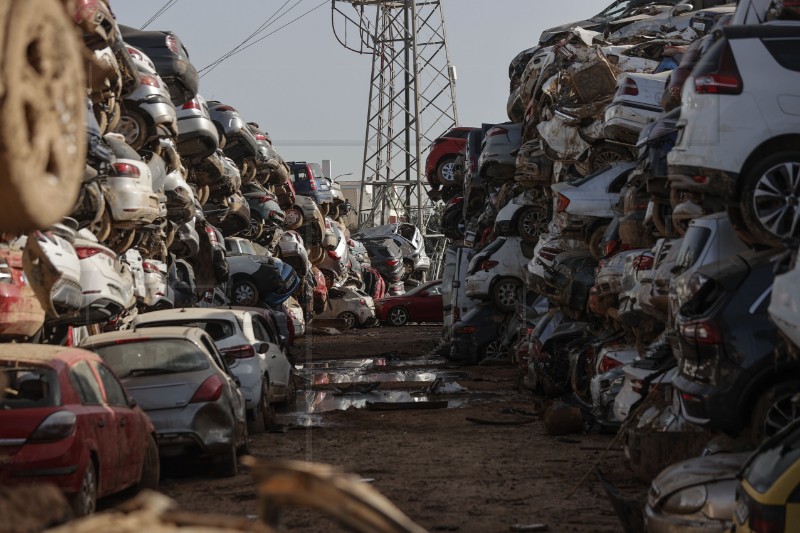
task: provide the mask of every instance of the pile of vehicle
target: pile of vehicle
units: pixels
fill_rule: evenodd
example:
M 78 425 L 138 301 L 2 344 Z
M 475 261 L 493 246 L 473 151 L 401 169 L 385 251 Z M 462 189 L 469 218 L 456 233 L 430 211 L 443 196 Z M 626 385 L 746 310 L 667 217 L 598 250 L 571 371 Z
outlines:
M 640 1 L 617 1 L 593 18 L 543 32 L 538 45 L 520 53 L 511 63 L 507 123 L 452 129 L 434 144 L 426 167 L 432 198 L 447 201 L 441 225 L 453 244 L 447 251 L 442 287 L 445 316 L 442 351 L 465 364 L 498 357 L 520 365 L 528 387 L 549 398 L 560 398 L 581 409 L 589 428 L 623 430 L 628 464 L 638 476 L 649 481 L 671 463 L 698 455 L 702 450 L 739 451 L 766 443 L 749 461 L 755 465 L 767 453 L 784 455 L 768 479 L 745 473 L 736 504 L 737 477 L 749 454 L 701 457 L 669 468 L 653 481 L 646 521 L 652 531 L 676 530 L 698 524 L 722 531 L 736 521 L 758 531 L 786 519 L 784 507 L 766 509 L 765 491 L 785 475 L 797 486 L 797 427 L 800 410 L 800 313 L 796 288 L 800 206 L 800 120 L 787 102 L 797 99 L 799 26 L 795 4 L 778 1 Z
M 0 249 L 0 340 L 10 342 L 0 355 L 0 483 L 53 482 L 66 492 L 78 516 L 93 511 L 97 498 L 132 486 L 157 487 L 160 457 L 184 456 L 208 463 L 218 475 L 236 475 L 238 454 L 247 451 L 248 435 L 265 431 L 272 422 L 273 407 L 294 402 L 296 387 L 289 349 L 311 320 L 334 319 L 345 327 L 367 327 L 377 322 L 375 301 L 404 293 L 407 284 L 422 293 L 430 264 L 419 228 L 405 222 L 372 228 L 357 242 L 343 222 L 350 208 L 338 187 L 316 162 L 285 162 L 264 130 L 225 102 L 205 100 L 199 93 L 199 75 L 179 37 L 170 31 L 141 31 L 117 23 L 106 0 L 81 0 L 75 3 L 73 31 L 82 38 L 86 80 L 85 123 L 72 127 L 75 140 L 86 139 L 86 145 L 72 155 L 84 168 L 79 195 L 69 215 L 53 225 L 19 235 L 31 222 L 5 226 Z M 34 70 L 49 67 L 39 49 L 36 41 L 26 55 Z M 387 320 L 397 326 L 413 318 L 395 311 Z M 47 170 L 57 182 L 61 161 L 52 161 Z

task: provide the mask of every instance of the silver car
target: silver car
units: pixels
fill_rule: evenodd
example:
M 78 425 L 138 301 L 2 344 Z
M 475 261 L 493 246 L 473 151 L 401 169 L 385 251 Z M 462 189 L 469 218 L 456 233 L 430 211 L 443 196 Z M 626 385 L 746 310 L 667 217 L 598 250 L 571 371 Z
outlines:
M 275 327 L 261 315 L 250 311 L 226 309 L 183 309 L 156 311 L 138 315 L 132 324 L 142 332 L 146 328 L 170 326 L 186 326 L 200 328 L 209 334 L 233 373 L 239 380 L 247 411 L 250 433 L 262 433 L 271 422 L 270 404 L 287 402 L 294 398 L 294 382 L 292 368 Z
M 98 353 L 111 368 L 142 409 L 147 413 L 155 427 L 161 457 L 172 457 L 192 452 L 212 457 L 214 471 L 224 477 L 234 476 L 238 471 L 237 452 L 247 449 L 247 432 L 244 402 L 237 381 L 208 334 L 198 328 L 167 327 L 107 333 L 89 337 L 82 342 L 81 347 Z
M 478 160 L 479 176 L 488 178 L 502 180 L 511 179 L 516 171 L 516 156 L 521 146 L 521 139 L 522 123 L 504 123 L 493 127 L 486 132 L 481 153 Z

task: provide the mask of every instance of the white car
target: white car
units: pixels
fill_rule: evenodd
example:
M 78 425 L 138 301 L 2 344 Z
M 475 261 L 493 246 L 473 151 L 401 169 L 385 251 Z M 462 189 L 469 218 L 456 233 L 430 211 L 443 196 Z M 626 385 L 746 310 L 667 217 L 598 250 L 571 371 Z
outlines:
M 160 197 L 153 191 L 152 182 L 152 175 L 150 167 L 142 161 L 139 155 L 117 134 L 107 134 L 104 138 L 116 155 L 116 162 L 112 165 L 114 170 L 105 182 L 104 195 L 107 201 L 107 208 L 115 227 L 127 229 L 133 229 L 141 225 L 151 223 L 161 214 Z
M 373 299 L 362 290 L 347 286 L 339 288 L 331 288 L 328 292 L 328 308 L 316 317 L 331 319 L 337 318 L 345 320 L 348 329 L 367 326 L 375 322 L 375 311 Z
M 722 30 L 722 36 L 708 51 L 683 86 L 681 113 L 677 126 L 677 143 L 668 156 L 670 186 L 672 190 L 702 195 L 703 206 L 712 211 L 727 210 L 743 235 L 749 240 L 772 246 L 781 245 L 783 238 L 800 235 L 798 197 L 800 193 L 797 177 L 800 172 L 800 151 L 795 140 L 800 133 L 799 109 L 794 102 L 800 101 L 800 74 L 795 65 L 795 52 L 800 43 L 800 22 L 780 21 L 745 27 L 730 26 Z
M 141 314 L 133 322 L 134 329 L 180 325 L 202 329 L 211 336 L 220 352 L 225 358 L 233 374 L 239 379 L 246 406 L 249 425 L 253 432 L 263 432 L 270 421 L 269 404 L 290 401 L 295 395 L 291 364 L 281 346 L 279 335 L 272 324 L 259 314 L 250 311 L 227 309 L 195 309 L 183 308 L 179 309 L 157 311 Z
M 772 320 L 778 327 L 780 331 L 794 346 L 796 351 L 800 346 L 800 298 L 798 298 L 797 289 L 800 285 L 800 263 L 797 259 L 798 254 L 795 249 L 791 262 L 790 269 L 784 273 L 776 276 L 773 283 L 771 299 L 768 311 Z
M 602 240 L 606 227 L 617 214 L 614 209 L 618 202 L 621 191 L 631 173 L 636 167 L 635 163 L 625 162 L 601 169 L 589 175 L 551 185 L 553 200 L 553 227 L 564 238 L 584 241 L 595 259 L 602 257 Z
M 133 277 L 128 266 L 118 260 L 117 255 L 110 249 L 98 243 L 96 237 L 86 229 L 79 231 L 74 244 L 74 249 L 80 261 L 81 270 L 80 283 L 83 293 L 81 312 L 78 317 L 71 321 L 73 325 L 84 325 L 106 321 L 135 306 L 135 299 L 133 285 Z
M 145 279 L 143 267 L 143 259 L 139 250 L 132 248 L 119 256 L 120 261 L 127 264 L 132 274 L 134 295 L 138 302 L 144 302 L 147 293 L 145 283 Z
M 466 280 L 466 296 L 482 300 L 491 299 L 499 310 L 507 313 L 515 310 L 524 279 L 527 264 L 533 257 L 534 247 L 521 238 L 522 237 L 499 237 L 474 256 L 470 263 Z
M 291 322 L 295 338 L 299 338 L 305 334 L 307 327 L 304 312 L 298 301 L 293 297 L 289 297 L 283 304 L 284 311 Z
M 621 422 L 627 418 L 631 411 L 632 406 L 641 399 L 641 394 L 644 380 L 657 371 L 651 368 L 644 368 L 637 366 L 638 361 L 623 366 L 625 378 L 621 389 L 614 399 L 613 411 L 615 420 Z M 678 371 L 677 366 L 652 379 L 650 386 L 652 388 L 662 388 L 671 385 L 673 378 L 677 375 Z
M 144 305 L 153 310 L 167 309 L 172 308 L 174 304 L 172 298 L 170 298 L 168 283 L 168 269 L 166 264 L 160 260 L 148 259 L 142 263 L 144 276 L 145 290 Z
M 630 144 L 635 144 L 642 129 L 650 122 L 656 119 L 663 111 L 661 101 L 670 71 L 665 71 L 657 74 L 635 73 L 627 73 L 620 78 L 615 96 L 606 109 L 604 130 L 606 137 L 613 140 Z

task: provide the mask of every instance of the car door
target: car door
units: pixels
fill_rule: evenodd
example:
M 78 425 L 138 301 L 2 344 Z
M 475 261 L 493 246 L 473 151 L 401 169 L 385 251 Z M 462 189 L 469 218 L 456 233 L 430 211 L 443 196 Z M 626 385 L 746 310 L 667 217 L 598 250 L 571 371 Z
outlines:
M 146 440 L 146 430 L 143 419 L 131 409 L 129 399 L 123 387 L 109 368 L 101 362 L 92 361 L 92 365 L 104 389 L 106 404 L 113 414 L 111 425 L 111 429 L 115 435 L 115 446 L 119 452 L 115 469 L 117 473 L 117 486 L 121 488 L 138 483 L 144 459 Z
M 269 343 L 269 350 L 264 354 L 270 381 L 270 393 L 272 397 L 285 395 L 288 386 L 291 373 L 291 366 L 282 350 L 280 348 L 279 340 L 273 330 L 262 316 L 253 314 L 251 316 L 253 331 L 257 341 Z
M 419 306 L 419 313 L 425 317 L 420 319 L 440 323 L 443 319 L 443 310 L 442 283 L 437 283 L 430 286 L 426 289 L 428 295 L 424 297 L 424 305 Z
M 114 419 L 112 411 L 104 403 L 104 396 L 103 391 L 94 372 L 86 360 L 81 360 L 72 365 L 69 374 L 74 387 L 80 397 L 82 406 L 80 413 L 76 413 L 81 421 L 88 448 L 94 450 L 97 455 L 98 462 L 96 476 L 98 480 L 98 496 L 112 493 L 118 485 L 116 465 L 120 459 L 120 450 L 115 441 Z

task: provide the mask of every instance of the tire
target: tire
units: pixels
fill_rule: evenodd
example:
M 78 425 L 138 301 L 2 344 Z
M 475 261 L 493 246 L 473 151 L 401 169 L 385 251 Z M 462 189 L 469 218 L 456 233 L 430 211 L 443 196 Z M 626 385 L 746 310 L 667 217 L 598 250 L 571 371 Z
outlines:
M 285 212 L 285 228 L 289 230 L 296 230 L 304 225 L 304 217 L 301 209 L 296 206 L 288 208 Z
M 501 342 L 499 338 L 484 345 L 481 349 L 481 360 L 495 360 L 504 359 L 505 355 L 501 349 Z
M 408 310 L 401 306 L 396 306 L 391 309 L 388 313 L 387 318 L 387 324 L 391 326 L 397 327 L 405 325 L 409 320 L 409 315 Z
M 519 279 L 512 278 L 501 278 L 492 285 L 491 292 L 492 299 L 495 305 L 499 310 L 507 313 L 515 310 L 518 299 L 518 293 L 522 285 Z
M 743 220 L 747 229 L 759 243 L 774 247 L 780 247 L 787 238 L 800 235 L 800 151 L 790 150 L 774 154 L 765 158 L 751 169 L 743 178 L 744 182 L 739 203 Z
M 248 228 L 241 232 L 241 236 L 249 240 L 254 241 L 258 239 L 261 235 L 264 229 L 264 220 L 259 214 L 253 213 L 250 218 Z
M 516 222 L 517 230 L 517 234 L 521 237 L 524 242 L 531 244 L 537 243 L 540 235 L 546 232 L 550 217 L 547 216 L 547 210 L 536 206 L 532 206 L 522 210 Z
M 139 483 L 137 485 L 137 491 L 148 489 L 151 490 L 158 490 L 159 486 L 160 472 L 160 464 L 158 447 L 155 438 L 149 434 L 147 445 L 145 452 L 144 461 Z
M 119 117 L 118 123 L 114 129 L 114 132 L 123 135 L 126 143 L 130 145 L 137 152 L 143 148 L 150 135 L 150 128 L 142 115 L 136 111 L 124 114 Z
M 800 392 L 800 380 L 792 380 L 773 386 L 761 395 L 755 405 L 751 418 L 749 429 L 749 435 L 753 444 L 758 445 L 765 439 L 772 436 L 792 421 L 800 418 L 800 409 L 792 402 L 792 398 Z
M 59 0 L 15 0 L 3 4 L 4 23 L 0 31 L 0 67 L 4 83 L 0 114 L 4 118 L 0 127 L 0 145 L 7 147 L 0 159 L 0 227 L 5 231 L 17 233 L 49 227 L 71 212 L 78 197 L 85 166 L 86 131 L 83 118 L 86 112 L 86 82 L 82 53 L 83 45 L 76 35 L 74 23 Z
M 324 203 L 318 206 L 318 207 L 323 217 L 326 217 L 330 211 L 330 207 L 331 207 L 329 203 Z
M 81 517 L 93 514 L 96 508 L 97 494 L 97 482 L 96 469 L 94 463 L 90 457 L 86 467 L 79 492 L 70 497 L 70 504 L 73 514 L 77 517 Z
M 257 306 L 259 301 L 259 292 L 257 286 L 252 281 L 245 279 L 238 279 L 233 282 L 232 293 L 232 297 L 236 305 L 241 306 Z
M 592 147 L 588 161 L 589 173 L 594 172 L 611 164 L 621 161 L 629 161 L 634 159 L 630 151 L 620 146 L 609 143 L 604 143 Z
M 309 262 L 310 262 L 314 265 L 321 263 L 325 256 L 325 252 L 320 245 L 314 245 L 308 253 Z
M 137 234 L 135 230 L 131 229 L 119 229 L 111 227 L 112 228 L 108 236 L 105 240 L 107 246 L 118 254 L 121 254 L 125 252 L 132 246 Z
M 285 398 L 277 404 L 283 408 L 288 408 L 294 405 L 296 401 L 297 393 L 297 379 L 294 374 L 290 372 L 289 380 L 287 386 L 287 390 Z
M 437 164 L 436 171 L 437 182 L 443 186 L 452 186 L 456 185 L 454 169 L 454 163 L 457 156 L 443 156 Z
M 338 318 L 346 321 L 346 330 L 354 329 L 354 328 L 358 327 L 358 319 L 355 314 L 351 312 L 346 311 L 339 314 Z
M 600 261 L 604 254 L 602 242 L 605 232 L 609 225 L 604 224 L 595 228 L 592 232 L 587 241 L 588 247 L 593 259 Z
M 248 419 L 247 427 L 248 433 L 252 435 L 264 433 L 272 422 L 272 417 L 271 408 L 269 402 L 269 392 L 267 384 L 263 383 L 258 405 L 253 410 L 253 415 L 252 420 Z
M 94 233 L 100 243 L 107 240 L 112 230 L 113 223 L 109 207 L 103 201 L 103 210 L 99 221 L 89 229 Z
M 219 477 L 235 477 L 238 473 L 238 461 L 235 444 L 231 444 L 230 448 L 224 454 L 213 457 L 212 462 L 212 467 L 215 474 Z

